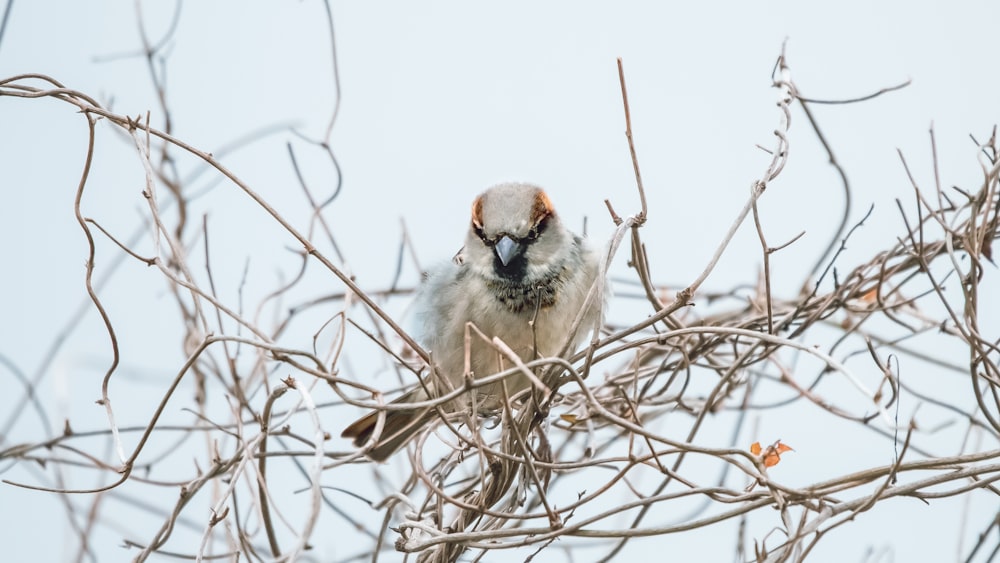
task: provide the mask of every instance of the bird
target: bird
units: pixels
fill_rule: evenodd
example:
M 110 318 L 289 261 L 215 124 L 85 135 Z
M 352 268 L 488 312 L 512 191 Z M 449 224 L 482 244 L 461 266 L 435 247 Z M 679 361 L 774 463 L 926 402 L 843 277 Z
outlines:
M 601 318 L 605 296 L 601 286 L 588 302 L 590 290 L 601 274 L 599 254 L 585 238 L 573 233 L 562 222 L 545 190 L 530 183 L 503 183 L 488 188 L 473 200 L 471 218 L 463 247 L 455 258 L 430 271 L 416 294 L 414 310 L 421 342 L 430 352 L 437 378 L 431 377 L 390 403 L 397 406 L 436 398 L 462 386 L 467 376 L 480 379 L 513 366 L 486 342 L 474 336 L 468 346 L 468 370 L 466 374 L 466 325 L 471 322 L 488 339 L 499 338 L 524 362 L 560 354 L 568 343 L 574 351 Z M 422 409 L 386 410 L 382 432 L 364 454 L 374 461 L 384 461 L 440 416 L 437 409 L 426 406 Z M 474 403 L 480 414 L 496 413 L 503 405 L 500 401 L 532 386 L 529 378 L 520 373 L 506 379 L 506 395 L 500 382 L 475 388 L 474 394 L 442 404 L 445 414 L 469 410 Z M 355 447 L 367 446 L 375 431 L 379 413 L 376 409 L 355 421 L 342 432 L 342 437 L 352 439 Z M 582 311 L 582 320 L 574 335 L 569 332 Z

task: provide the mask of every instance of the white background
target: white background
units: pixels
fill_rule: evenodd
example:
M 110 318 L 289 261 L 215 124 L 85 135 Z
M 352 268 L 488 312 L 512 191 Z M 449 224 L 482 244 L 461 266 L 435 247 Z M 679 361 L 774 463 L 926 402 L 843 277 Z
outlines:
M 348 266 L 363 287 L 386 288 L 394 274 L 403 218 L 424 263 L 450 258 L 462 241 L 471 200 L 482 188 L 503 180 L 526 180 L 545 186 L 563 217 L 577 229 L 587 216 L 590 236 L 604 240 L 612 230 L 603 201 L 609 198 L 621 214 L 639 210 L 624 131 L 615 57 L 624 58 L 637 148 L 649 201 L 650 221 L 644 232 L 657 282 L 681 288 L 697 276 L 771 158 L 754 145 L 773 146 L 772 130 L 780 123 L 769 76 L 785 39 L 792 77 L 805 96 L 828 99 L 856 97 L 912 79 L 912 86 L 862 104 L 813 108 L 852 184 L 855 221 L 874 203 L 874 214 L 843 257 L 846 270 L 899 235 L 902 224 L 894 199 L 912 202 L 912 191 L 895 150 L 904 151 L 922 187 L 933 187 L 928 129 L 935 126 L 943 184 L 973 186 L 980 178 L 971 134 L 984 141 L 1000 116 L 996 40 L 997 2 L 739 2 L 715 3 L 333 2 L 342 97 L 331 145 L 343 170 L 344 188 L 328 214 Z M 212 153 L 261 128 L 273 132 L 221 159 L 290 218 L 303 218 L 304 202 L 285 153 L 289 125 L 313 138 L 323 137 L 335 100 L 324 8 L 313 2 L 186 2 L 168 48 L 168 98 L 175 136 Z M 0 98 L 0 265 L 0 352 L 31 376 L 46 359 L 49 347 L 82 299 L 86 245 L 71 210 L 87 142 L 85 122 L 65 103 Z M 15 1 L 0 48 L 0 77 L 40 72 L 97 98 L 118 112 L 136 116 L 151 110 L 153 125 L 164 126 L 141 51 L 133 2 Z M 775 290 L 794 295 L 838 222 L 843 204 L 838 179 L 800 110 L 793 111 L 789 167 L 760 201 L 769 239 L 775 245 L 805 230 L 806 236 L 774 258 Z M 887 550 L 895 561 L 953 561 L 959 549 L 961 501 L 894 500 L 822 542 L 815 561 L 863 561 L 868 550 Z M 130 262 L 105 290 L 119 323 L 137 328 L 122 335 L 129 374 L 116 396 L 125 421 L 141 425 L 147 405 L 129 405 L 128 386 L 155 386 L 174 375 L 157 365 L 175 365 L 181 351 L 174 309 L 154 271 Z M 228 183 L 201 200 L 194 222 L 209 212 L 220 293 L 235 297 L 245 262 L 250 262 L 249 294 L 275 287 L 279 268 L 292 268 L 294 243 Z M 58 433 L 67 417 L 77 431 L 105 428 L 104 410 L 94 404 L 109 352 L 100 322 L 91 310 L 41 381 L 38 391 L 52 399 L 49 421 Z M 0 541 L 9 560 L 73 560 L 72 533 L 57 497 L 0 486 Z M 125 236 L 141 224 L 143 175 L 128 143 L 104 126 L 84 211 Z M 786 419 L 761 422 L 798 450 L 799 470 L 787 459 L 778 475 L 802 485 L 821 479 L 804 460 L 860 456 L 862 466 L 892 461 L 885 440 L 857 448 L 808 421 Z M 695 537 L 670 536 L 633 542 L 631 554 L 674 560 L 730 560 L 733 552 L 733 528 Z M 755 283 L 761 257 L 753 228 L 743 228 L 707 289 Z M 301 164 L 316 193 L 330 193 L 337 179 L 327 162 L 299 144 Z M 135 553 L 118 549 L 121 538 L 147 539 L 149 530 L 142 536 L 104 527 L 93 535 L 99 561 L 126 560 Z M 145 2 L 142 20 L 154 42 L 170 27 L 173 3 Z M 340 543 L 349 531 L 315 533 L 318 556 L 339 559 L 355 552 Z M 23 416 L 1 446 L 46 437 L 37 417 Z M 20 384 L 4 375 L 0 408 L 23 400 Z M 314 277 L 315 292 L 333 291 L 334 280 Z M 179 163 L 185 175 L 201 170 L 193 160 Z M 614 274 L 629 276 L 622 255 Z M 20 472 L 15 480 L 31 482 L 32 472 Z

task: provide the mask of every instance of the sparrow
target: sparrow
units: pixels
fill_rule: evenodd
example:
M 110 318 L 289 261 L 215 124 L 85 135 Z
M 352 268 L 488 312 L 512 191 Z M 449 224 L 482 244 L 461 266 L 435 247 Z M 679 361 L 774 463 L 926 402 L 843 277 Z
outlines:
M 491 187 L 474 199 L 466 243 L 455 259 L 431 271 L 417 293 L 415 309 L 422 342 L 430 352 L 437 375 L 391 402 L 394 406 L 433 399 L 462 386 L 467 375 L 479 379 L 513 367 L 510 362 L 475 334 L 468 345 L 469 371 L 466 375 L 466 324 L 471 323 L 489 339 L 499 338 L 525 362 L 560 354 L 568 343 L 574 350 L 601 318 L 604 298 L 603 292 L 592 299 L 575 334 L 568 333 L 587 301 L 587 297 L 600 272 L 600 255 L 582 238 L 565 227 L 544 190 L 528 183 L 505 183 Z M 365 454 L 372 460 L 384 461 L 439 416 L 438 409 L 426 407 L 412 410 L 386 410 L 383 430 Z M 519 374 L 506 379 L 506 396 L 500 382 L 476 388 L 471 396 L 443 404 L 441 408 L 447 414 L 476 406 L 479 414 L 494 414 L 502 405 L 500 401 L 532 386 L 527 376 Z M 373 410 L 347 427 L 341 434 L 359 447 L 367 445 L 374 433 L 379 413 Z

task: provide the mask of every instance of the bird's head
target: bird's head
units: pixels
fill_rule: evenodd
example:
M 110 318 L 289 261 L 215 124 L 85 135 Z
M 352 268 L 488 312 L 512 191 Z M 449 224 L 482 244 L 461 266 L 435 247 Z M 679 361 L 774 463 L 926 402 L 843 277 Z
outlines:
M 534 185 L 522 183 L 505 183 L 490 188 L 477 197 L 473 203 L 471 225 L 465 249 L 465 259 L 483 275 L 518 282 L 526 281 L 549 269 L 553 259 L 559 256 L 566 243 L 567 235 L 554 210 L 551 201 L 542 189 Z

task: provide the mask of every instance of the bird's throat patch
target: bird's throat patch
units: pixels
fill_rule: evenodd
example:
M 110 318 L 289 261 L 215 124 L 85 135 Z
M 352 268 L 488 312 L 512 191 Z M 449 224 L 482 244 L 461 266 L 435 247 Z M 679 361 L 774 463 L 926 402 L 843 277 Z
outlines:
M 565 267 L 556 272 L 532 282 L 517 281 L 501 278 L 485 278 L 485 282 L 494 297 L 510 311 L 516 313 L 528 312 L 549 307 L 555 304 L 559 292 L 568 273 Z

